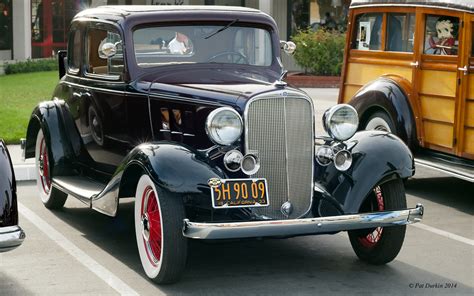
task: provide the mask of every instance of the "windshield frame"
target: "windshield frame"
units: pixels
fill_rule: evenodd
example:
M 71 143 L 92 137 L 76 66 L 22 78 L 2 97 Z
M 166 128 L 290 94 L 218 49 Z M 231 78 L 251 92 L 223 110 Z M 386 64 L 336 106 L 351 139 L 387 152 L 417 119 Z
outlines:
M 275 37 L 277 33 L 273 27 L 268 24 L 244 21 L 235 21 L 238 17 L 233 19 L 223 20 L 206 20 L 179 22 L 175 21 L 165 22 L 153 22 L 137 24 L 130 30 L 129 51 L 130 58 L 129 60 L 140 72 L 144 71 L 146 72 L 155 71 L 158 69 L 169 69 L 171 67 L 200 67 L 207 66 L 211 68 L 227 68 L 231 67 L 242 69 L 249 68 L 249 70 L 254 71 L 259 69 L 266 73 L 269 70 L 278 72 L 282 72 L 282 65 L 280 59 L 280 55 L 279 38 Z M 231 63 L 202 62 L 194 63 L 172 63 L 146 67 L 140 66 L 137 61 L 135 49 L 134 35 L 137 30 L 154 27 L 173 27 L 206 26 L 215 26 L 224 28 L 229 25 L 229 22 L 233 24 L 227 28 L 236 27 L 243 27 L 261 29 L 267 33 L 270 40 L 272 55 L 270 64 L 266 65 L 258 65 Z M 216 38 L 221 32 L 211 37 L 212 38 Z

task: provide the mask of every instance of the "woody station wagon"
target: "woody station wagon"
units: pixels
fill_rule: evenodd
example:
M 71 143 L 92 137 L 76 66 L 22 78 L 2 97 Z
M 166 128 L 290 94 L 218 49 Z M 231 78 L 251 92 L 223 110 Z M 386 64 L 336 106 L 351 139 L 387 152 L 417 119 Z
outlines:
M 342 82 L 339 103 L 349 103 L 358 111 L 360 123 L 359 128 L 390 131 L 402 139 L 414 151 L 416 164 L 439 170 L 474 183 L 474 0 L 353 0 L 350 7 L 348 31 Z
M 286 74 L 280 61 L 280 51 L 294 52 L 294 44 L 279 40 L 277 26 L 271 17 L 257 10 L 247 8 L 196 6 L 112 6 L 86 10 L 78 14 L 71 22 L 67 54 L 60 55 L 60 80 L 50 100 L 39 104 L 33 111 L 24 144 L 25 157 L 36 159 L 38 191 L 42 201 L 48 209 L 62 208 L 69 194 L 95 210 L 111 217 L 118 215 L 119 198 L 134 197 L 136 240 L 143 269 L 148 277 L 158 283 L 169 283 L 178 280 L 185 268 L 188 240 L 218 240 L 248 238 L 287 238 L 301 235 L 332 234 L 347 230 L 354 250 L 359 258 L 373 264 L 386 264 L 397 256 L 403 243 L 406 225 L 420 221 L 423 215 L 423 205 L 407 210 L 403 179 L 414 175 L 414 165 L 412 155 L 406 145 L 394 135 L 379 131 L 357 132 L 358 115 L 352 106 L 341 104 L 327 110 L 323 119 L 328 136 L 315 136 L 313 102 L 305 92 L 287 86 L 282 80 Z

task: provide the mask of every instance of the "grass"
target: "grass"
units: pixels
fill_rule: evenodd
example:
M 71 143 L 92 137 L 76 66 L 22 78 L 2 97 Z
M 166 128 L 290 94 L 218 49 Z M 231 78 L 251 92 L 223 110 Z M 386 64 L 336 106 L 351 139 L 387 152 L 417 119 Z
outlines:
M 58 79 L 58 71 L 51 71 L 49 72 L 41 72 L 0 76 L 0 137 L 8 144 L 18 144 L 21 138 L 26 137 L 26 131 L 31 113 L 36 105 L 40 102 L 46 100 L 50 100 L 54 89 Z

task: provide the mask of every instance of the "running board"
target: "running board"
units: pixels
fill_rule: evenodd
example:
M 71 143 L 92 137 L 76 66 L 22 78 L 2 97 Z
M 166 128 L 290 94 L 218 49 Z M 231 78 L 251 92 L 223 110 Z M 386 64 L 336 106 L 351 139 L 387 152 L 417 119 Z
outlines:
M 474 169 L 468 165 L 463 165 L 458 163 L 446 161 L 440 158 L 432 157 L 424 155 L 422 156 L 416 156 L 415 161 L 416 165 L 423 166 L 455 177 L 461 179 L 471 182 L 474 182 Z
M 66 193 L 75 197 L 87 205 L 91 206 L 92 202 L 92 198 L 97 195 L 105 188 L 105 184 L 98 183 L 88 178 L 80 176 L 60 176 L 53 178 L 52 185 L 56 188 Z

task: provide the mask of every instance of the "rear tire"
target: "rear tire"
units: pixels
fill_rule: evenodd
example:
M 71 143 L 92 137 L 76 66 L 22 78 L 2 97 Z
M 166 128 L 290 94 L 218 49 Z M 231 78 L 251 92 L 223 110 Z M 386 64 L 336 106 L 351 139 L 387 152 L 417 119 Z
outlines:
M 371 264 L 378 265 L 386 264 L 394 259 L 400 251 L 405 237 L 406 225 L 401 226 L 379 227 L 373 229 L 353 230 L 348 232 L 351 245 L 355 253 L 361 260 Z M 406 208 L 406 198 L 403 183 L 401 179 L 397 179 L 375 187 L 373 191 L 369 196 L 367 201 L 362 206 L 360 212 L 365 212 L 391 210 L 398 210 Z
M 44 135 L 41 129 L 40 129 L 37 135 L 36 145 L 35 152 L 35 160 L 37 176 L 37 185 L 39 193 L 41 200 L 46 208 L 51 209 L 59 209 L 63 207 L 65 203 L 67 198 L 67 194 L 52 186 L 51 171 L 50 163 L 49 159 L 50 157 L 49 150 L 46 143 Z
M 136 190 L 135 201 L 135 228 L 137 244 L 142 265 L 147 276 L 156 283 L 161 284 L 167 284 L 177 282 L 184 272 L 187 256 L 187 239 L 182 235 L 183 221 L 185 214 L 184 207 L 182 201 L 174 196 L 169 195 L 165 190 L 158 190 L 155 184 L 148 175 L 145 174 L 140 177 Z

